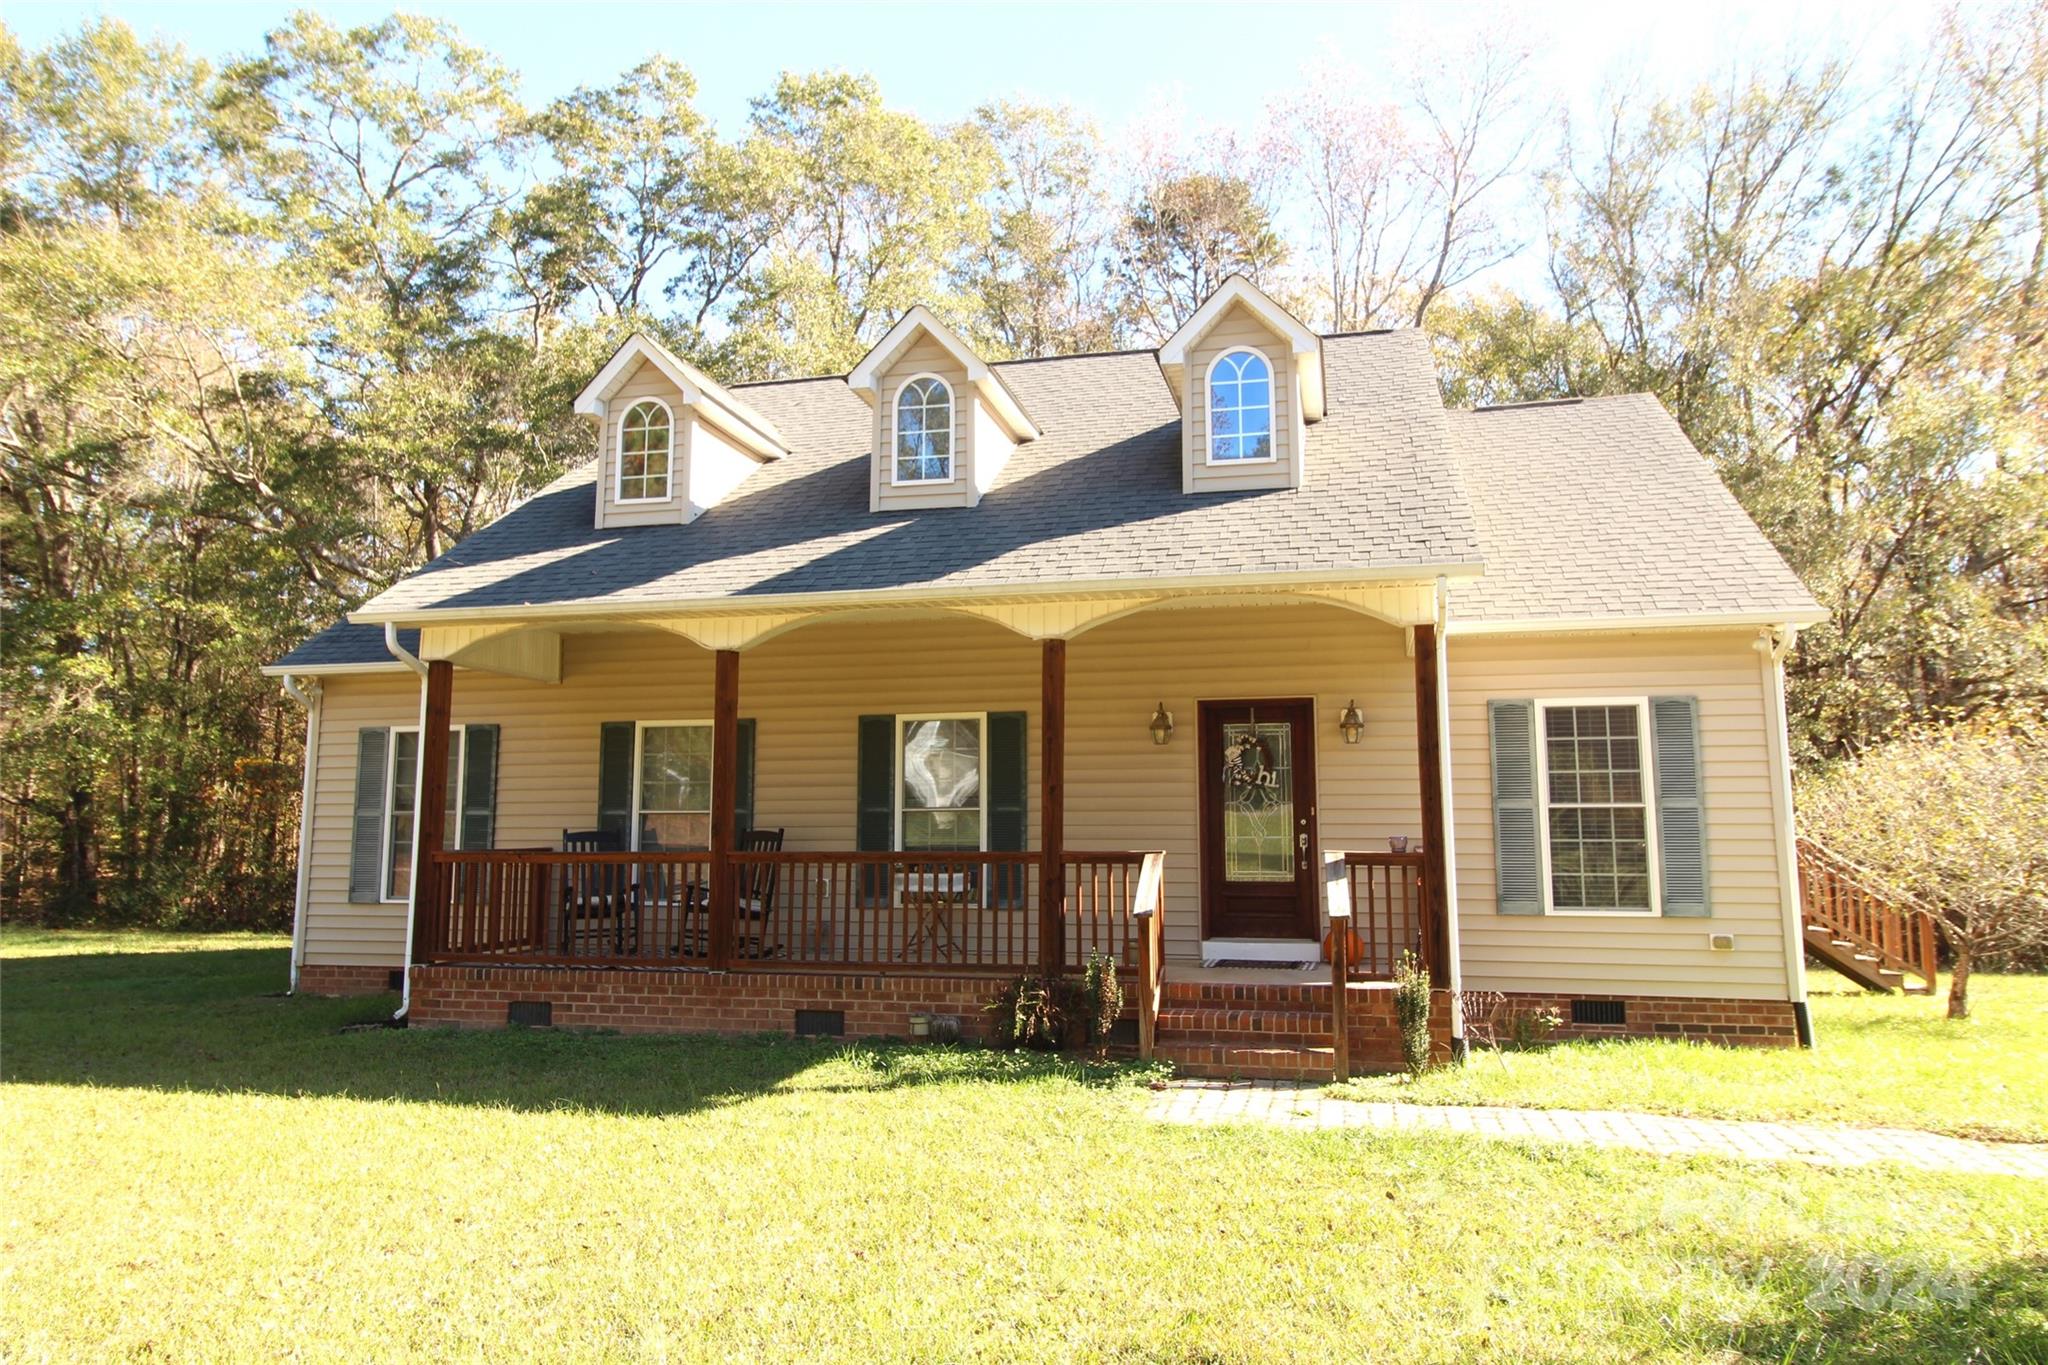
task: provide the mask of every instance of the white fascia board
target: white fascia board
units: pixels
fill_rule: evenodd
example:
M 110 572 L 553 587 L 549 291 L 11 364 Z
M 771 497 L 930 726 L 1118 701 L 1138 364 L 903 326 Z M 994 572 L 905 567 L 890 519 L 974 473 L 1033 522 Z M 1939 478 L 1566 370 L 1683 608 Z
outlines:
M 1575 633 L 1605 631 L 1644 631 L 1686 629 L 1722 629 L 1812 625 L 1829 619 L 1827 611 L 1816 607 L 1767 611 L 1678 613 L 1584 617 L 1537 617 L 1493 620 L 1450 618 L 1446 632 L 1454 636 Z
M 603 419 L 606 402 L 640 360 L 653 365 L 679 391 L 684 405 L 694 407 L 751 453 L 764 460 L 776 459 L 787 453 L 787 445 L 772 423 L 642 332 L 629 336 L 597 375 L 578 394 L 573 405 L 577 414 Z
M 1241 275 L 1233 274 L 1162 344 L 1157 355 L 1161 366 L 1185 366 L 1188 349 L 1204 336 L 1231 306 L 1240 303 L 1285 340 L 1295 359 L 1304 419 L 1311 422 L 1321 421 L 1325 411 L 1321 336 Z
M 403 672 L 409 671 L 404 664 L 396 660 L 380 662 L 368 662 L 288 666 L 266 665 L 258 669 L 261 676 L 277 677 L 318 678 L 337 675 Z
M 1074 581 L 1038 587 L 1017 584 L 973 585 L 936 589 L 920 586 L 858 591 L 611 601 L 580 601 L 461 609 L 378 610 L 374 600 L 348 617 L 351 623 L 426 627 L 506 620 L 589 619 L 683 613 L 755 613 L 780 610 L 841 607 L 943 605 L 960 601 L 1036 601 L 1105 594 L 1255 591 L 1270 588 L 1305 587 L 1338 588 L 1375 587 L 1406 583 L 1429 584 L 1441 575 L 1455 582 L 1477 578 L 1484 569 L 1480 562 L 1412 566 L 1338 576 L 1324 570 L 1232 575 L 1183 575 Z
M 922 305 L 914 305 L 847 375 L 845 383 L 873 407 L 879 402 L 880 375 L 920 332 L 931 336 L 962 366 L 971 382 L 1014 440 L 1035 441 L 1042 433 L 1004 382 L 954 331 Z

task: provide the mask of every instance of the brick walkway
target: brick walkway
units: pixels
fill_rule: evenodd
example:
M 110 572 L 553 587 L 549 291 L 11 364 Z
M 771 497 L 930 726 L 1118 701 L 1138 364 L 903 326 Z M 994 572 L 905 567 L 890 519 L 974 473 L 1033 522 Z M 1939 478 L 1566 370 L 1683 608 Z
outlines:
M 1153 1099 L 1150 1117 L 1173 1123 L 1265 1123 L 1296 1129 L 1381 1129 L 1447 1131 L 1500 1139 L 1577 1143 L 1634 1149 L 1664 1155 L 1709 1155 L 1842 1166 L 1891 1162 L 1931 1171 L 2018 1175 L 2048 1180 L 2048 1144 L 1987 1142 L 1911 1130 L 1778 1122 L 1697 1119 L 1627 1112 L 1552 1110 L 1504 1107 L 1418 1105 L 1329 1099 L 1314 1085 L 1282 1081 L 1235 1082 L 1190 1080 L 1175 1082 Z

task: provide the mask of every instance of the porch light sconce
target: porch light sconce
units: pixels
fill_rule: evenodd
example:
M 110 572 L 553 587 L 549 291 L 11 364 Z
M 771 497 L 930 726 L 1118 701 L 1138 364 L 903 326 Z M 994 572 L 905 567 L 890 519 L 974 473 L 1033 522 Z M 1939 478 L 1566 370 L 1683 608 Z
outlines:
M 1173 715 L 1164 707 L 1163 700 L 1157 707 L 1149 722 L 1149 728 L 1154 744 L 1162 747 L 1167 744 L 1174 730 Z
M 1345 743 L 1354 745 L 1360 742 L 1365 726 L 1364 719 L 1354 699 L 1347 706 L 1338 718 L 1338 725 L 1342 733 Z

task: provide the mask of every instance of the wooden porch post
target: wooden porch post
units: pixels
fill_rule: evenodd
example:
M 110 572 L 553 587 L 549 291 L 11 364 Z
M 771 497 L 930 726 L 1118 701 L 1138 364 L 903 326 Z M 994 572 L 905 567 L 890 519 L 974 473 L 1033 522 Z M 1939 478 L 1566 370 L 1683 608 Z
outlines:
M 734 650 L 719 650 L 715 654 L 711 818 L 711 880 L 709 942 L 709 964 L 713 970 L 724 970 L 730 961 L 736 910 L 736 877 L 731 858 L 735 837 L 738 753 L 738 718 L 739 654 Z
M 426 691 L 420 742 L 420 771 L 415 798 L 415 822 L 413 882 L 413 962 L 425 961 L 438 938 L 442 904 L 438 891 L 438 870 L 430 855 L 442 849 L 445 836 L 445 810 L 449 794 L 447 776 L 451 737 L 452 663 L 444 659 L 427 662 Z
M 1434 986 L 1448 987 L 1447 900 L 1447 855 L 1443 800 L 1443 759 L 1438 722 L 1439 684 L 1435 625 L 1419 625 L 1414 628 L 1414 660 L 1416 687 L 1416 711 L 1424 866 L 1425 915 L 1424 958 Z
M 1065 939 L 1063 913 L 1065 889 L 1064 850 L 1064 765 L 1066 642 L 1060 638 L 1042 641 L 1041 720 L 1042 733 L 1041 776 L 1041 855 L 1043 860 L 1040 902 L 1040 971 L 1049 976 L 1062 971 Z

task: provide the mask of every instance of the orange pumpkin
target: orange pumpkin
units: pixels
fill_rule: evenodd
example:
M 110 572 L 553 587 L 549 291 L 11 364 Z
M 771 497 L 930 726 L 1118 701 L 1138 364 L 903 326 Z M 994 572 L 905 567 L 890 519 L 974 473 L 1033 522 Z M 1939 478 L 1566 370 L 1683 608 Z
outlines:
M 1348 962 L 1355 963 L 1362 958 L 1364 951 L 1362 940 L 1355 930 L 1346 928 L 1346 953 Z M 1326 963 L 1332 959 L 1334 930 L 1326 933 L 1321 943 L 1321 957 Z

